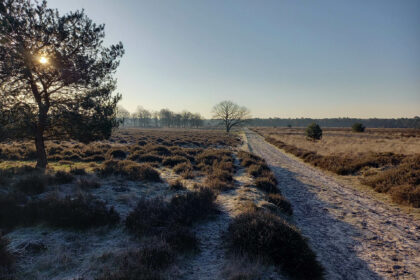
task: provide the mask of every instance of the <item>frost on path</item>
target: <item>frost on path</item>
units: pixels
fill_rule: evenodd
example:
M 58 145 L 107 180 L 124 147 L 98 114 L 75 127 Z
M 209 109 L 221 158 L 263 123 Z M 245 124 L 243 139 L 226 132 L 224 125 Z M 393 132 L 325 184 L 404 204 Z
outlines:
M 293 205 L 295 223 L 309 240 L 327 273 L 327 279 L 420 279 L 420 221 L 394 207 L 364 194 L 352 187 L 338 183 L 335 179 L 312 167 L 293 158 L 267 142 L 261 136 L 249 130 L 245 130 L 246 138 L 250 151 L 265 159 L 276 176 L 283 194 Z
M 173 279 L 197 280 L 198 279 L 202 280 L 228 279 L 237 273 L 244 273 L 248 275 L 256 275 L 257 279 L 285 279 L 281 277 L 273 266 L 263 265 L 254 261 L 246 262 L 240 259 L 233 259 L 228 256 L 224 235 L 228 229 L 231 219 L 242 212 L 240 204 L 245 200 L 251 200 L 258 204 L 263 202 L 260 192 L 255 190 L 250 189 L 245 185 L 252 182 L 252 178 L 245 172 L 244 168 L 238 167 L 239 163 L 237 159 L 235 164 L 238 168 L 234 176 L 235 184 L 235 188 L 231 190 L 222 192 L 218 195 L 216 202 L 219 212 L 209 219 L 198 224 L 193 229 L 199 241 L 199 252 L 186 258 L 183 262 L 177 269 L 176 273 L 172 275 Z

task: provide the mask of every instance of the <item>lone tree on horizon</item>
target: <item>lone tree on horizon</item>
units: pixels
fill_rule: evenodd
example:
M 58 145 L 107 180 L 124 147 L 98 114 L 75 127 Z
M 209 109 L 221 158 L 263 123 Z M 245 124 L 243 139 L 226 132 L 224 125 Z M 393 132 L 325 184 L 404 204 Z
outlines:
M 37 153 L 37 167 L 43 168 L 47 167 L 47 160 L 44 140 L 49 139 L 59 140 L 72 139 L 87 143 L 91 141 L 105 139 L 111 135 L 112 129 L 118 125 L 115 114 L 117 104 L 121 96 L 112 94 L 115 89 L 116 81 L 113 76 L 123 54 L 124 50 L 121 42 L 108 48 L 101 45 L 105 36 L 104 25 L 97 25 L 81 11 L 75 11 L 61 16 L 56 9 L 48 9 L 46 1 L 34 4 L 26 0 L 7 0 L 0 3 L 0 139 L 34 139 Z
M 250 111 L 246 107 L 242 107 L 236 104 L 231 101 L 222 101 L 214 106 L 212 111 L 213 113 L 213 118 L 221 121 L 221 122 L 225 127 L 227 133 L 229 133 L 232 128 L 236 126 L 239 126 L 245 123 L 250 117 Z

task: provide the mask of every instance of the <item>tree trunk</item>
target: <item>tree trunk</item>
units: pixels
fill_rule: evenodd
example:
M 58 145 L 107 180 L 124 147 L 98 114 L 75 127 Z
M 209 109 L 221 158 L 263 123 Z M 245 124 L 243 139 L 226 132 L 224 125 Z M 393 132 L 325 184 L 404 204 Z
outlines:
M 44 141 L 43 132 L 44 128 L 38 125 L 36 129 L 36 135 L 35 140 L 37 156 L 37 162 L 36 167 L 39 168 L 45 169 L 47 165 L 47 159 Z

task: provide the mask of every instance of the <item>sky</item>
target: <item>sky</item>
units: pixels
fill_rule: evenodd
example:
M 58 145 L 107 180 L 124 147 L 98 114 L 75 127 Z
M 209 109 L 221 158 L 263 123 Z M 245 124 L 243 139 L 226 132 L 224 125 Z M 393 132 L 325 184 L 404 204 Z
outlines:
M 351 0 L 273 0 L 250 1 L 242 0 L 166 0 L 71 0 L 48 0 L 49 7 L 56 8 L 62 13 L 83 8 L 88 16 L 97 23 L 104 23 L 106 36 L 104 43 L 108 45 L 122 41 L 126 52 L 116 74 L 118 81 L 118 91 L 124 96 L 120 105 L 132 112 L 139 106 L 152 110 L 168 108 L 174 111 L 187 110 L 200 113 L 205 117 L 211 117 L 212 106 L 221 101 L 231 100 L 240 105 L 248 107 L 254 117 L 274 117 L 287 118 L 302 117 L 323 118 L 334 117 L 387 118 L 420 116 L 420 0 Z

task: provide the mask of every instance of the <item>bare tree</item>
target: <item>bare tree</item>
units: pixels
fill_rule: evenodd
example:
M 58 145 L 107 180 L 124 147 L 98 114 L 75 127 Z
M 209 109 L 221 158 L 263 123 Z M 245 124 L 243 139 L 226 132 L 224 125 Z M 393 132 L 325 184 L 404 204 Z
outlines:
M 158 111 L 154 111 L 150 114 L 152 114 L 153 124 L 155 127 L 159 127 L 159 113 Z
M 236 126 L 240 126 L 250 118 L 250 111 L 246 107 L 242 107 L 236 104 L 231 101 L 223 101 L 214 106 L 212 111 L 213 113 L 213 118 L 219 120 L 225 127 L 227 133 L 229 133 L 232 128 Z
M 126 122 L 130 117 L 130 112 L 123 107 L 119 105 L 118 105 L 116 109 L 116 115 L 117 119 L 121 122 L 124 127 Z
M 145 127 L 149 126 L 149 125 L 151 118 L 151 113 L 147 110 L 140 106 L 138 106 L 135 113 L 135 117 L 138 118 L 139 122 L 140 122 L 140 126 Z

